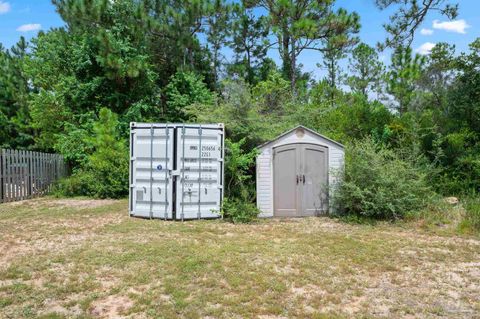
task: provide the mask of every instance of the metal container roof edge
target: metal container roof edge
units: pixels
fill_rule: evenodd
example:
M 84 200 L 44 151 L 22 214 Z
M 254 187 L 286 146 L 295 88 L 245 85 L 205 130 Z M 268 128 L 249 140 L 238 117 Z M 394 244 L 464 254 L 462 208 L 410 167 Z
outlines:
M 167 126 L 171 128 L 175 127 L 196 128 L 212 128 L 216 129 L 220 128 L 224 128 L 224 123 L 217 123 L 213 124 L 211 123 L 207 124 L 201 123 L 195 124 L 197 123 L 190 123 L 186 124 L 180 123 L 153 123 L 135 122 L 131 122 L 130 125 L 131 128 L 163 128 L 167 127 Z

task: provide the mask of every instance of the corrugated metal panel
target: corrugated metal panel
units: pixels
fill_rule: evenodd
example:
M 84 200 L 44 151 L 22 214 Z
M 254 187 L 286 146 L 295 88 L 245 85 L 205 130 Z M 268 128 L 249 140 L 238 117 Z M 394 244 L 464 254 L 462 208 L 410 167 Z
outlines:
M 207 124 L 203 125 L 183 124 L 158 124 L 132 123 L 131 127 L 130 212 L 133 216 L 153 218 L 176 219 L 211 218 L 218 217 L 223 196 L 223 143 L 224 133 L 222 124 Z
M 174 128 L 164 127 L 156 127 L 152 124 L 150 128 L 140 128 L 132 127 L 131 142 L 131 183 L 130 187 L 131 207 L 131 214 L 140 217 L 172 219 L 172 193 L 173 185 L 171 175 L 173 164 L 172 160 L 173 154 Z
M 177 195 L 177 219 L 208 218 L 219 217 L 219 211 L 221 202 L 222 174 L 222 165 L 223 161 L 222 148 L 223 131 L 217 129 L 205 128 L 201 126 L 197 128 L 187 128 L 183 127 L 177 131 L 177 158 L 179 165 L 180 176 L 176 191 Z

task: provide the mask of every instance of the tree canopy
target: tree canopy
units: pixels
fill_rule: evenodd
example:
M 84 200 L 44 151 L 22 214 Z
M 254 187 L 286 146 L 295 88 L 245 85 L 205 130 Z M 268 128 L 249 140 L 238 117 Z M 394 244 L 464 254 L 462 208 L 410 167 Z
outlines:
M 480 188 L 480 39 L 474 41 L 467 52 L 456 52 L 454 47 L 445 43 L 438 43 L 427 57 L 415 54 L 409 45 L 418 27 L 432 10 L 451 18 L 456 16 L 458 7 L 441 0 L 418 1 L 372 0 L 381 9 L 393 9 L 394 13 L 386 26 L 387 36 L 380 47 L 392 47 L 391 64 L 385 65 L 380 59 L 378 50 L 360 41 L 361 21 L 360 15 L 340 7 L 335 0 L 272 1 L 268 0 L 236 1 L 206 0 L 53 0 L 54 5 L 66 26 L 41 32 L 28 43 L 22 37 L 13 48 L 0 47 L 0 146 L 59 152 L 68 160 L 80 185 L 84 182 L 79 176 L 102 176 L 102 183 L 111 186 L 115 194 L 107 192 L 108 186 L 88 191 L 99 196 L 115 196 L 126 192 L 105 173 L 102 162 L 115 157 L 112 176 L 123 176 L 125 167 L 129 122 L 134 121 L 177 122 L 225 122 L 232 149 L 246 161 L 253 158 L 249 152 L 258 144 L 295 125 L 302 124 L 347 144 L 366 138 L 397 154 L 401 160 L 413 160 L 418 167 L 429 167 L 428 182 L 440 193 L 478 192 Z M 319 66 L 328 70 L 324 78 L 315 79 L 303 70 L 298 58 L 306 49 L 315 52 Z M 272 51 L 278 52 L 280 64 L 271 59 Z M 242 164 L 242 174 L 253 174 L 250 168 Z M 252 189 L 252 178 L 244 178 L 245 183 Z

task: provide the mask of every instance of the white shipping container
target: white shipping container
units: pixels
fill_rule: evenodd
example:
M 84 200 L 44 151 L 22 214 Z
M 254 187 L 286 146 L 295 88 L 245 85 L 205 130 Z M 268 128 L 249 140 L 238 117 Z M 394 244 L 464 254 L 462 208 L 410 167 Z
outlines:
M 175 219 L 179 220 L 201 218 L 218 218 L 223 197 L 224 169 L 224 124 L 170 124 L 130 123 L 130 182 L 129 211 L 131 216 L 150 218 Z

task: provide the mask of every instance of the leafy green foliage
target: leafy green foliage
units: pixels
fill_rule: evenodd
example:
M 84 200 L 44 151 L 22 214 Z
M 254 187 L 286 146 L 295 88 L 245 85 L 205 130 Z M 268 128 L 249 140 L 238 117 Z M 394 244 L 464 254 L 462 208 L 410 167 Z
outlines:
M 81 167 L 73 173 L 73 175 L 60 183 L 58 192 L 62 194 L 70 196 L 77 195 L 84 195 L 102 198 L 119 198 L 128 195 L 128 151 L 124 141 L 118 139 L 119 135 L 117 130 L 118 122 L 117 116 L 108 109 L 102 108 L 100 112 L 98 121 L 93 124 L 93 137 L 86 137 L 84 143 L 92 146 L 93 151 L 83 162 Z
M 236 9 L 237 16 L 233 23 L 233 34 L 230 46 L 236 54 L 235 61 L 229 67 L 229 73 L 234 74 L 238 74 L 250 84 L 256 84 L 261 73 L 262 63 L 267 53 L 269 42 L 268 38 L 269 30 L 268 22 L 266 17 L 261 17 L 257 18 L 252 11 L 242 7 Z
M 460 229 L 465 232 L 480 233 L 480 198 L 475 196 L 470 196 L 465 198 L 462 202 L 464 206 L 466 213 L 465 217 L 460 225 Z
M 125 142 L 118 139 L 119 135 L 117 130 L 118 122 L 117 116 L 108 109 L 100 109 L 99 120 L 93 125 L 94 137 L 92 141 L 94 152 L 89 156 L 87 165 L 85 166 L 86 170 L 91 172 L 96 178 L 98 182 L 95 188 L 95 195 L 99 197 L 120 197 L 128 194 L 128 152 Z
M 242 150 L 242 147 L 245 143 L 245 138 L 236 143 L 226 139 L 225 144 L 226 150 L 225 173 L 225 196 L 233 198 L 239 198 L 245 201 L 252 201 L 254 192 L 253 193 L 252 176 L 251 171 L 252 171 L 257 153 L 255 149 L 247 153 Z
M 380 44 L 380 48 L 391 47 L 408 46 L 412 43 L 415 32 L 426 18 L 428 13 L 432 11 L 438 12 L 449 19 L 454 19 L 458 13 L 458 4 L 452 4 L 445 0 L 430 0 L 426 1 L 412 0 L 407 1 L 403 0 L 375 0 L 378 7 L 383 10 L 388 8 L 388 7 L 399 6 L 399 7 L 390 18 L 390 22 L 384 25 L 385 30 L 389 33 L 384 42 Z
M 0 43 L 0 142 L 0 147 L 8 147 L 12 148 L 25 147 L 31 144 L 32 140 L 32 131 L 29 125 L 28 96 L 31 90 L 28 84 L 28 78 L 24 71 L 24 64 L 27 57 L 27 49 L 28 45 L 25 38 L 21 37 L 18 43 L 9 50 L 5 50 Z
M 226 150 L 225 173 L 225 198 L 222 205 L 221 213 L 223 217 L 231 220 L 235 223 L 247 223 L 256 219 L 259 212 L 254 203 L 254 187 L 252 177 L 252 171 L 257 153 L 255 149 L 246 154 L 241 148 L 245 143 L 245 138 L 236 143 L 226 138 L 225 144 Z
M 223 202 L 222 207 L 221 213 L 223 217 L 230 220 L 234 223 L 248 223 L 253 221 L 258 217 L 259 211 L 255 204 L 242 199 L 234 198 L 225 198 Z
M 165 89 L 165 95 L 167 100 L 166 105 L 171 118 L 175 118 L 178 120 L 186 120 L 186 116 L 184 112 L 185 107 L 194 104 L 202 104 L 209 105 L 213 104 L 214 99 L 214 95 L 206 86 L 202 81 L 201 77 L 191 72 L 179 72 L 173 76 Z
M 333 48 L 340 48 L 345 47 L 347 43 L 354 43 L 356 40 L 355 34 L 360 31 L 359 16 L 355 13 L 348 13 L 345 9 L 341 8 L 335 12 L 332 7 L 332 1 L 316 1 L 308 0 L 286 1 L 274 1 L 260 0 L 258 1 L 246 1 L 250 6 L 258 5 L 268 10 L 269 17 L 272 28 L 273 34 L 277 37 L 279 46 L 279 54 L 282 60 L 283 74 L 291 83 L 292 90 L 297 90 L 297 58 L 304 50 L 309 49 L 322 51 L 328 42 Z
M 401 114 L 409 110 L 412 110 L 412 102 L 417 91 L 415 90 L 417 86 L 417 81 L 420 79 L 423 66 L 426 59 L 418 54 L 413 55 L 411 48 L 397 47 L 392 57 L 392 64 L 390 68 L 390 72 L 388 73 L 387 88 L 387 92 L 395 97 L 398 104 L 396 107 Z
M 90 116 L 85 116 L 85 120 L 80 120 L 81 124 L 77 125 L 68 122 L 64 124 L 64 134 L 58 134 L 56 143 L 54 147 L 56 151 L 64 156 L 64 159 L 74 167 L 84 164 L 88 161 L 88 154 L 91 154 L 94 146 L 90 137 L 93 133 L 93 117 L 90 113 Z
M 352 56 L 349 60 L 349 67 L 351 74 L 347 79 L 347 83 L 354 92 L 360 93 L 367 97 L 370 92 L 380 91 L 380 86 L 382 81 L 383 73 L 385 68 L 384 64 L 380 61 L 378 53 L 371 47 L 364 43 L 360 43 L 352 52 Z
M 394 152 L 374 142 L 370 138 L 350 144 L 346 151 L 345 170 L 342 181 L 336 190 L 334 198 L 334 203 L 337 213 L 346 215 L 350 214 L 380 219 L 396 219 L 403 218 L 407 213 L 424 207 L 428 202 L 429 197 L 433 194 L 426 183 L 426 173 L 418 169 L 411 163 L 401 158 Z

